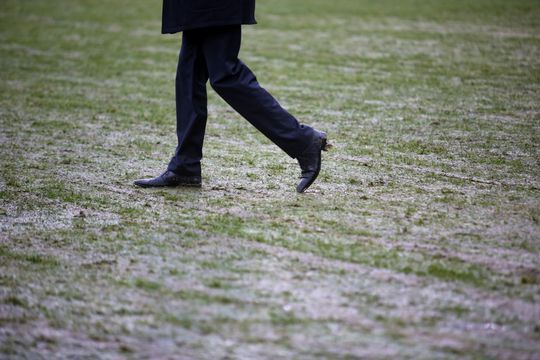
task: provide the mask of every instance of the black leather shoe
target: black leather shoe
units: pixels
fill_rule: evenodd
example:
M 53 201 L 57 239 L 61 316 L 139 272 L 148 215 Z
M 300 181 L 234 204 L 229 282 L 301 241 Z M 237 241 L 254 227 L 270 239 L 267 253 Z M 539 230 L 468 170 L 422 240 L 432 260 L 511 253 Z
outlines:
M 153 187 L 171 187 L 180 186 L 197 187 L 201 187 L 202 182 L 200 176 L 181 176 L 171 171 L 168 170 L 159 176 L 154 178 L 146 179 L 135 180 L 134 185 L 146 188 Z
M 317 131 L 317 133 L 312 143 L 297 159 L 301 169 L 301 180 L 297 186 L 296 189 L 298 193 L 302 193 L 315 181 L 319 174 L 321 167 L 321 155 L 322 151 L 326 151 L 332 146 L 327 141 L 327 137 L 326 133 Z

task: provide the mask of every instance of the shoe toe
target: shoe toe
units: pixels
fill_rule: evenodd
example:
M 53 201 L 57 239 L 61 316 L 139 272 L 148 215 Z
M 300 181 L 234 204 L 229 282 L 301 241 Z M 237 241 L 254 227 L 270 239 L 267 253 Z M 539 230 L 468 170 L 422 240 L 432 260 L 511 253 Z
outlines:
M 296 190 L 298 193 L 302 193 L 306 191 L 310 184 L 310 178 L 302 178 L 300 182 L 298 184 L 296 188 Z
M 142 179 L 137 180 L 133 181 L 133 185 L 141 187 L 147 187 L 148 185 L 147 186 L 147 181 Z

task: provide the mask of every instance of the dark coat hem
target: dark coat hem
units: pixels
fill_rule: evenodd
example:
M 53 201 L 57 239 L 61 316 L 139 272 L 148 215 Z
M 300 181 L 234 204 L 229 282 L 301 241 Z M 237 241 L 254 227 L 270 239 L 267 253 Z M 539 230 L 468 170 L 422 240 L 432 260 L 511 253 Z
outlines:
M 213 21 L 200 24 L 189 25 L 185 25 L 174 27 L 162 28 L 161 34 L 173 34 L 187 30 L 191 30 L 196 29 L 216 26 L 237 25 L 253 25 L 258 23 L 255 19 L 247 21 L 236 19 L 232 19 L 234 20 L 226 21 L 221 20 L 217 21 Z

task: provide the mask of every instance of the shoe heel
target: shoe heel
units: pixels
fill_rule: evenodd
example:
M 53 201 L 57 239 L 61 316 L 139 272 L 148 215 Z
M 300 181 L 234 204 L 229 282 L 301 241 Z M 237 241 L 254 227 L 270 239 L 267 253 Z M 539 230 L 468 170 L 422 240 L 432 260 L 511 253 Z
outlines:
M 323 142 L 322 151 L 329 151 L 332 147 L 333 149 L 333 145 L 325 141 Z
M 328 143 L 328 141 L 326 136 L 327 135 L 323 133 L 321 140 L 321 149 L 322 151 L 326 151 L 330 150 L 333 146 L 332 144 Z

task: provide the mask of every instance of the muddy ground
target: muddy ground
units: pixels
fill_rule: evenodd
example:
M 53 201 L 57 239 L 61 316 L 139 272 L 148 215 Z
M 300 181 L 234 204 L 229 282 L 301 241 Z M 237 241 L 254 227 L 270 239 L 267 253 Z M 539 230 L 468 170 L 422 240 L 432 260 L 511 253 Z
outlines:
M 537 1 L 438 1 L 290 0 L 258 0 L 258 26 L 244 28 L 244 45 L 241 56 L 279 101 L 301 120 L 327 132 L 335 148 L 324 155 L 322 175 L 306 195 L 293 192 L 300 171 L 295 163 L 230 109 L 211 89 L 201 189 L 141 190 L 130 185 L 134 179 L 161 173 L 174 149 L 174 75 L 180 36 L 160 36 L 160 2 L 130 1 L 3 0 L 0 6 L 0 359 L 468 359 L 540 359 L 540 6 Z

